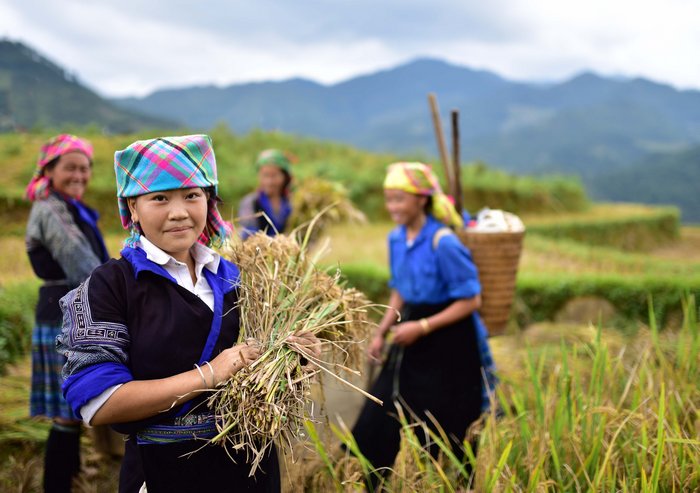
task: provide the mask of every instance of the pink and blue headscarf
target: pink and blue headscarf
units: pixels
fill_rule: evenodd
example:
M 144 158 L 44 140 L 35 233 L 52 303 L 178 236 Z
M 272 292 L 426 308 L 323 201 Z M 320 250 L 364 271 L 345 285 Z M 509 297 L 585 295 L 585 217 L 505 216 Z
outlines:
M 140 236 L 138 226 L 133 224 L 127 202 L 127 198 L 160 191 L 198 187 L 212 191 L 208 201 L 207 224 L 198 242 L 208 246 L 219 246 L 232 234 L 232 226 L 222 219 L 217 207 L 218 199 L 218 183 L 216 162 L 211 138 L 206 135 L 188 135 L 182 136 L 164 137 L 134 142 L 124 150 L 115 152 L 115 169 L 119 212 L 123 227 L 131 231 L 131 235 L 126 241 L 126 246 L 133 246 Z
M 52 138 L 41 147 L 34 174 L 27 186 L 25 192 L 26 197 L 31 201 L 44 199 L 48 196 L 50 188 L 50 182 L 49 178 L 45 176 L 44 172 L 47 165 L 56 159 L 66 154 L 73 152 L 80 152 L 86 155 L 91 163 L 93 158 L 93 149 L 91 144 L 87 141 L 76 136 L 68 134 L 61 134 Z

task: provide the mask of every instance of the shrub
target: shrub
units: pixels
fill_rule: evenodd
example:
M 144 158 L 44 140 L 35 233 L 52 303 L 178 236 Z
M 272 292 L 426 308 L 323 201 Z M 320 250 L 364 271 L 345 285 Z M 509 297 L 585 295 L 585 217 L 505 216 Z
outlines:
M 535 219 L 527 222 L 528 234 L 537 234 L 553 238 L 565 238 L 589 244 L 609 246 L 629 251 L 638 250 L 646 250 L 666 244 L 679 238 L 680 232 L 680 211 L 674 207 L 659 207 L 655 208 L 639 206 L 627 213 L 623 210 L 617 213 L 614 205 L 601 205 L 596 208 L 595 214 L 554 218 L 540 222 Z

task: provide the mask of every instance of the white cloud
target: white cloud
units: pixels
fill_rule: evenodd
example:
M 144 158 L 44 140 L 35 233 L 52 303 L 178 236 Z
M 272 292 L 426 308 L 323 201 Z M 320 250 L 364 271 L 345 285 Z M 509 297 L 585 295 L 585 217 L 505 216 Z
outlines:
M 586 69 L 612 75 L 643 76 L 682 87 L 700 88 L 700 63 L 696 51 L 700 43 L 700 2 L 693 0 L 589 0 L 585 2 L 546 0 L 435 0 L 428 2 L 417 0 L 299 0 L 295 2 L 260 0 L 256 3 L 239 0 L 210 0 L 194 4 L 180 0 L 166 2 L 65 0 L 57 3 L 45 0 L 0 0 L 0 33 L 25 42 L 106 95 L 141 95 L 158 88 L 211 83 L 222 85 L 253 80 L 275 80 L 298 76 L 329 83 L 394 65 L 417 56 L 431 55 L 464 65 L 495 71 L 507 77 L 531 80 L 560 79 Z
M 690 0 L 589 0 L 585 2 L 576 2 L 549 0 L 530 0 L 528 9 L 521 12 L 535 35 L 525 50 L 532 65 L 537 70 L 555 76 L 567 75 L 566 67 L 577 70 L 591 69 L 607 74 L 647 77 L 685 87 L 700 87 L 700 58 L 696 53 L 700 38 L 700 3 Z M 537 74 L 525 65 L 520 68 L 524 76 Z

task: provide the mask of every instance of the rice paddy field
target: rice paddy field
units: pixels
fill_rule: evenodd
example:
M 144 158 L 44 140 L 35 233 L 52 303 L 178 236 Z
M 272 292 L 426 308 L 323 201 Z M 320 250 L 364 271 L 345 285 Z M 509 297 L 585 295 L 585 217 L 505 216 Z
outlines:
M 465 437 L 469 467 L 447 451 L 433 459 L 418 443 L 421 427 L 405 423 L 401 450 L 394 468 L 383 487 L 385 491 L 504 492 L 651 492 L 700 491 L 700 332 L 697 301 L 700 297 L 700 226 L 680 226 L 677 211 L 627 204 L 586 204 L 575 183 L 553 180 L 544 184 L 530 179 L 515 180 L 477 167 L 466 173 L 481 198 L 476 207 L 497 204 L 500 197 L 512 197 L 527 225 L 512 316 L 506 333 L 490 339 L 500 381 L 491 410 Z M 0 491 L 32 492 L 41 490 L 42 451 L 49 424 L 28 418 L 30 361 L 27 355 L 38 281 L 34 278 L 24 252 L 23 225 L 27 210 L 17 203 L 20 185 L 29 175 L 18 164 L 30 158 L 27 146 L 36 148 L 43 136 L 0 136 L 0 156 L 12 165 L 2 179 L 0 255 Z M 373 302 L 386 303 L 386 236 L 392 226 L 383 219 L 375 201 L 357 201 L 370 189 L 380 164 L 392 156 L 370 156 L 334 145 L 324 146 L 286 136 L 254 134 L 246 138 L 229 136 L 221 129 L 222 161 L 238 152 L 252 160 L 256 150 L 272 139 L 280 147 L 290 147 L 312 164 L 304 173 L 342 181 L 369 222 L 329 226 L 316 242 L 321 245 L 327 238 L 330 251 L 319 263 L 347 273 L 348 283 L 363 290 Z M 352 451 L 353 443 L 348 433 L 364 397 L 323 377 L 311 389 L 315 401 L 314 420 L 305 422 L 305 440 L 294 444 L 295 457 L 284 460 L 285 492 L 361 491 L 372 465 L 342 452 L 341 444 Z M 119 440 L 107 447 L 90 432 L 83 437 L 83 469 L 75 490 L 81 492 L 117 491 Z M 359 161 L 360 187 L 345 175 L 320 172 L 329 159 L 341 162 Z M 108 250 L 116 256 L 124 236 L 105 216 Z M 97 181 L 95 199 L 106 208 L 114 200 L 106 192 L 112 184 L 104 177 Z M 99 137 L 95 146 L 102 154 L 134 139 Z M 233 203 L 244 185 L 230 183 L 225 192 Z M 372 372 L 366 371 L 352 383 L 366 388 Z M 548 197 L 547 210 L 533 210 L 543 195 Z M 570 197 L 570 205 L 562 210 L 560 197 Z M 432 435 L 433 442 L 444 445 L 443 437 Z M 107 170 L 106 158 L 97 164 Z
M 700 390 L 697 374 L 700 357 L 700 338 L 694 298 L 683 301 L 681 319 L 672 326 L 662 327 L 647 305 L 645 321 L 630 321 L 624 330 L 598 322 L 597 304 L 567 320 L 537 322 L 491 339 L 501 382 L 494 406 L 500 413 L 486 416 L 474 431 L 479 448 L 474 460 L 475 477 L 466 478 L 463 465 L 450 461 L 448 454 L 436 462 L 420 448 L 414 435 L 420 431 L 407 426 L 396 470 L 386 487 L 386 491 L 513 491 L 693 491 L 700 488 Z M 672 276 L 680 280 L 700 270 L 700 228 L 683 228 L 676 242 L 644 253 L 630 253 L 533 235 L 527 238 L 521 262 L 521 276 L 547 272 L 570 276 L 616 272 L 626 276 L 654 274 Z M 349 440 L 344 426 L 350 427 L 363 398 L 326 381 L 325 390 L 327 400 L 315 424 L 309 423 L 309 440 L 298 447 L 296 463 L 286 463 L 286 491 L 361 491 L 364 472 L 370 466 L 340 454 L 339 443 Z M 40 456 L 48 423 L 27 418 L 30 362 L 27 357 L 22 355 L 6 366 L 0 385 L 0 490 L 38 491 L 41 466 Z M 385 238 L 391 224 L 371 223 L 364 226 L 333 226 L 328 232 L 330 251 L 323 263 L 339 267 L 360 260 L 382 267 L 386 257 Z M 5 293 L 21 286 L 27 298 L 36 287 L 19 237 L 9 235 L 0 239 L 0 282 Z M 112 491 L 117 477 L 118 459 L 97 450 L 88 434 L 83 440 L 84 476 L 78 491 Z M 122 235 L 108 235 L 109 251 L 118 251 Z M 366 374 L 356 382 L 366 384 Z

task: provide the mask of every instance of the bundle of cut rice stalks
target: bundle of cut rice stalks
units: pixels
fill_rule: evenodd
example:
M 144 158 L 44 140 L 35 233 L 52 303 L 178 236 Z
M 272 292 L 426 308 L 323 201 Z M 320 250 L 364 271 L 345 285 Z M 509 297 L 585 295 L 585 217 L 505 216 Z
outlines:
M 365 224 L 367 220 L 363 212 L 357 209 L 350 199 L 347 189 L 340 183 L 312 177 L 297 183 L 291 198 L 292 212 L 289 222 L 291 230 L 306 225 L 315 219 L 315 225 L 311 233 L 313 239 L 318 238 L 326 229 L 329 225 L 347 222 Z M 328 210 L 324 214 L 319 214 L 322 210 Z
M 300 233 L 272 237 L 258 233 L 232 246 L 224 255 L 240 268 L 239 303 L 241 320 L 239 343 L 253 337 L 262 344 L 262 354 L 260 358 L 238 372 L 211 395 L 208 402 L 216 417 L 219 434 L 210 441 L 228 444 L 246 451 L 252 475 L 275 440 L 285 451 L 291 451 L 293 442 L 304 436 L 304 420 L 313 415 L 310 388 L 313 375 L 324 373 L 341 381 L 372 400 L 378 400 L 341 377 L 348 372 L 359 375 L 361 345 L 374 325 L 368 318 L 368 311 L 375 307 L 358 290 L 345 288 L 340 279 L 340 271 L 330 274 L 316 267 L 323 248 L 310 258 L 306 248 L 315 222 L 311 222 L 300 242 Z M 309 331 L 320 340 L 323 350 L 320 359 L 308 354 L 308 350 L 288 341 L 288 336 Z

